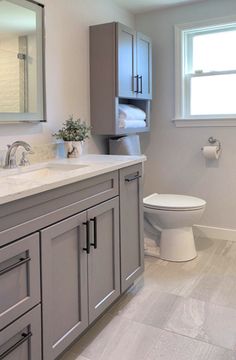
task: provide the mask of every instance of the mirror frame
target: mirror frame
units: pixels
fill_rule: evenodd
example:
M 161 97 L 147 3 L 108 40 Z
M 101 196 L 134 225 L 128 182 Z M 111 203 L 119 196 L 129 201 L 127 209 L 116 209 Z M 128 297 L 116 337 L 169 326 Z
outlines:
M 1 113 L 0 111 L 0 124 L 25 123 L 46 122 L 46 98 L 45 75 L 45 38 L 44 15 L 44 5 L 39 3 L 32 0 L 5 0 L 7 1 L 33 11 L 36 13 L 36 34 L 37 56 L 37 107 L 38 111 L 34 113 L 33 112 L 21 113 L 11 112 Z

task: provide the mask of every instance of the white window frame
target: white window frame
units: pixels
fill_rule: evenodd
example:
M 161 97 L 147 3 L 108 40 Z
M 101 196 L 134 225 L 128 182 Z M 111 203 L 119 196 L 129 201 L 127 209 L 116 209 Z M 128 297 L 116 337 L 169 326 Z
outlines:
M 230 16 L 232 17 L 227 17 L 191 23 L 178 25 L 175 26 L 175 117 L 173 120 L 177 127 L 188 127 L 211 126 L 236 126 L 236 114 L 224 115 L 214 115 L 194 116 L 190 116 L 190 110 L 188 107 L 190 104 L 190 81 L 191 77 L 227 74 L 236 74 L 236 69 L 232 71 L 224 71 L 210 72 L 199 74 L 191 74 L 187 80 L 185 76 L 185 64 L 191 62 L 191 58 L 186 61 L 187 52 L 185 48 L 186 41 L 186 37 L 190 38 L 191 31 L 194 36 L 197 32 L 202 33 L 211 33 L 215 31 L 227 31 L 226 26 L 227 28 L 231 27 L 236 29 L 236 16 Z

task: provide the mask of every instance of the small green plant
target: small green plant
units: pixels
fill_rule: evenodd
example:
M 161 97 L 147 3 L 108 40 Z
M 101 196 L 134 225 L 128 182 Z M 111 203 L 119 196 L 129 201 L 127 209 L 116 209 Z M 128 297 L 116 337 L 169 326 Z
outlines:
M 89 138 L 89 133 L 91 129 L 90 125 L 89 127 L 85 122 L 83 122 L 79 119 L 75 120 L 73 119 L 73 115 L 71 115 L 68 120 L 66 120 L 65 124 L 64 122 L 62 128 L 56 133 L 52 135 L 56 137 L 56 139 L 61 139 L 65 141 L 81 141 L 81 142 L 88 138 Z

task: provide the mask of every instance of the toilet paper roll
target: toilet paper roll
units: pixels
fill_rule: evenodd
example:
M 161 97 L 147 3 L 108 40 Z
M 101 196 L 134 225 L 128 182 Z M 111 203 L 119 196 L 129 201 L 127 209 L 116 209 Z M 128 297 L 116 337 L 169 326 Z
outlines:
M 204 146 L 202 151 L 205 158 L 209 160 L 212 160 L 219 159 L 220 153 L 219 148 L 216 146 Z

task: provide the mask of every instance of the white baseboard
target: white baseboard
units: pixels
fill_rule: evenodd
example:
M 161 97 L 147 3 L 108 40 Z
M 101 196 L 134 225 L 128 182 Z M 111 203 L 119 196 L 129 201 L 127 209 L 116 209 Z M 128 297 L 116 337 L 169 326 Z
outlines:
M 221 228 L 204 226 L 202 225 L 194 225 L 193 228 L 194 235 L 197 236 L 206 237 L 212 239 L 219 239 L 231 241 L 235 241 L 236 243 L 236 230 L 232 229 Z

